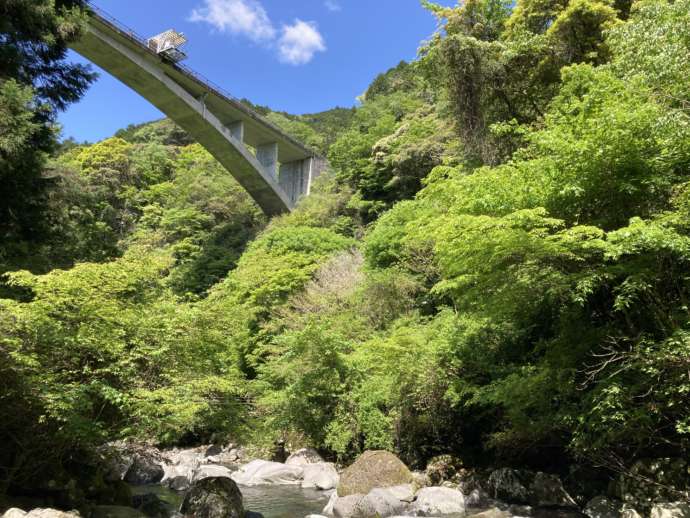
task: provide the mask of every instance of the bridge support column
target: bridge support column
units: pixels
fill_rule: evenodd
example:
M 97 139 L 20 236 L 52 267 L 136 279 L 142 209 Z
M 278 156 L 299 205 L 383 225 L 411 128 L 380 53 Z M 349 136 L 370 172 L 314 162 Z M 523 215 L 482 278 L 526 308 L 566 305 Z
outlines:
M 237 121 L 228 125 L 228 129 L 232 137 L 240 142 L 244 142 L 244 121 Z
M 258 146 L 256 152 L 256 157 L 259 162 L 272 177 L 277 179 L 278 175 L 278 143 L 270 143 L 268 144 Z
M 312 183 L 325 169 L 327 165 L 326 160 L 317 157 L 313 157 L 284 164 L 280 166 L 279 184 L 283 189 L 294 206 L 301 196 L 310 194 Z

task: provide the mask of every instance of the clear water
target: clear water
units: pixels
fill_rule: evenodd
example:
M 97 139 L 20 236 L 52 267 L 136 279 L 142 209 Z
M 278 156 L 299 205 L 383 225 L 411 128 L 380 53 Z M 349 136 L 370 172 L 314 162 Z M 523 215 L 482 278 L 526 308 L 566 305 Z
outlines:
M 307 489 L 302 489 L 298 486 L 275 486 L 259 486 L 253 487 L 239 486 L 241 491 L 245 510 L 261 514 L 265 518 L 303 518 L 310 514 L 320 514 L 328 501 L 331 493 Z M 152 493 L 156 495 L 173 509 L 179 509 L 182 502 L 183 494 L 174 491 L 166 487 L 158 485 L 132 487 L 133 494 L 143 494 Z
M 307 489 L 302 489 L 297 486 L 261 486 L 251 487 L 239 486 L 243 496 L 244 510 L 260 513 L 266 518 L 303 518 L 310 514 L 320 514 L 328 501 L 330 493 Z

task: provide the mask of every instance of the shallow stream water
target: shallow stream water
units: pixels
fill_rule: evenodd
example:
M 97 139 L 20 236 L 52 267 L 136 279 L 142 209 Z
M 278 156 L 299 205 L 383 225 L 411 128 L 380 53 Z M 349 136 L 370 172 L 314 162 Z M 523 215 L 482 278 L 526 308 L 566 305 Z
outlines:
M 320 514 L 328 501 L 330 493 L 326 492 L 307 489 L 302 489 L 298 486 L 288 486 L 273 485 L 251 487 L 239 486 L 242 495 L 245 510 L 261 514 L 265 518 L 303 518 L 310 514 Z M 179 509 L 182 499 L 182 494 L 159 485 L 134 487 L 133 492 L 137 494 L 152 493 L 175 509 Z

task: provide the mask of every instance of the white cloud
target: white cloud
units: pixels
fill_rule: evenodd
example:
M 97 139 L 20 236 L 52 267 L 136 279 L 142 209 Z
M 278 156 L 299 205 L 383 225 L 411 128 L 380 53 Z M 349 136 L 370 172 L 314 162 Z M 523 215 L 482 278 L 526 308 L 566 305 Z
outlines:
M 332 12 L 337 12 L 342 10 L 342 8 L 340 4 L 339 4 L 337 0 L 326 0 L 324 4 L 327 9 Z
M 232 34 L 245 36 L 256 42 L 262 43 L 278 51 L 278 56 L 281 62 L 293 65 L 303 65 L 310 62 L 316 53 L 326 51 L 324 39 L 314 22 L 306 22 L 298 19 L 291 25 L 284 25 L 279 35 L 267 12 L 258 0 L 203 0 L 204 4 L 192 10 L 189 20 L 193 22 L 206 22 L 219 31 Z M 326 6 L 332 10 L 340 10 L 337 0 L 326 0 Z
M 322 36 L 313 22 L 306 22 L 299 19 L 296 19 L 293 25 L 283 26 L 281 37 L 279 41 L 279 57 L 281 61 L 294 65 L 302 65 L 311 61 L 316 52 L 322 52 L 326 50 L 326 46 Z
M 207 22 L 219 31 L 246 36 L 255 42 L 270 41 L 276 37 L 276 30 L 262 5 L 257 0 L 205 0 L 205 6 L 194 9 L 191 14 L 189 20 L 195 22 Z

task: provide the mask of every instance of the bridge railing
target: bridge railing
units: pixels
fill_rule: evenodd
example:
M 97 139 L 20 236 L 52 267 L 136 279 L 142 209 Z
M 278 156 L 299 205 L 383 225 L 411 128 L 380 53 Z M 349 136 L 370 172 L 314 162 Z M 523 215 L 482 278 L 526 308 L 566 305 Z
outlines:
M 187 66 L 179 63 L 174 63 L 170 62 L 169 65 L 189 76 L 198 82 L 203 86 L 220 97 L 232 102 L 242 109 L 245 113 L 259 122 L 277 132 L 298 146 L 311 153 L 315 158 L 318 154 L 291 136 L 286 134 L 283 130 L 246 106 L 241 100 L 235 97 L 222 87 L 206 77 Z M 151 54 L 157 56 L 155 52 L 149 48 L 148 40 L 140 35 L 134 30 L 121 22 L 100 7 L 96 6 L 93 0 L 84 0 L 89 9 L 123 35 L 129 38 L 138 44 Z

